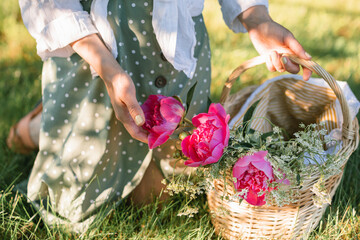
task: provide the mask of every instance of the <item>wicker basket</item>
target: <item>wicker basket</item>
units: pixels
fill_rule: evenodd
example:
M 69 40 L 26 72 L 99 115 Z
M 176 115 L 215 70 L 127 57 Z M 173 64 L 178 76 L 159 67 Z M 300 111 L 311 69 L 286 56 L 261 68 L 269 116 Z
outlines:
M 228 195 L 232 195 L 236 192 L 233 186 L 232 179 L 226 179 L 226 189 L 224 180 L 214 180 L 214 189 L 209 192 L 207 196 L 209 207 L 212 213 L 212 222 L 215 228 L 216 233 L 228 239 L 306 239 L 311 232 L 318 224 L 328 204 L 318 207 L 313 204 L 314 193 L 310 190 L 320 177 L 320 173 L 305 179 L 294 204 L 283 206 L 282 207 L 265 205 L 260 207 L 249 205 L 245 200 L 240 203 L 229 200 L 224 200 L 221 196 Z M 357 119 L 350 119 L 349 108 L 341 90 L 333 77 L 317 64 L 311 61 L 302 60 L 292 55 L 286 55 L 293 61 L 311 70 L 319 75 L 327 82 L 339 101 L 342 109 L 343 116 L 342 147 L 337 154 L 345 156 L 342 166 L 344 167 L 349 157 L 357 147 L 359 142 L 359 128 Z M 230 106 L 239 103 L 233 100 L 238 98 L 234 95 L 228 96 L 233 83 L 240 74 L 252 67 L 264 62 L 260 56 L 246 62 L 233 71 L 225 84 L 221 98 L 221 103 L 225 106 Z M 332 198 L 342 178 L 342 173 L 331 177 L 325 183 L 328 192 Z M 245 101 L 241 100 L 241 104 Z

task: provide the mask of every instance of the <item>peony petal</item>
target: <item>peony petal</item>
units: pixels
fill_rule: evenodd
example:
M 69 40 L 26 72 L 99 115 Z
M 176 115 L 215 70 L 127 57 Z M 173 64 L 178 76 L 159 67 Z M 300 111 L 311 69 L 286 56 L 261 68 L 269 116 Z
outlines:
M 201 165 L 201 163 L 199 162 L 194 162 L 194 161 L 190 159 L 191 160 L 187 160 L 183 163 L 187 166 L 193 167 L 197 167 Z
M 181 120 L 185 112 L 185 110 L 181 103 L 177 100 L 172 97 L 168 97 L 163 99 L 160 101 L 160 110 L 161 114 L 167 122 L 168 121 L 173 122 L 178 124 Z
M 245 199 L 249 204 L 256 206 L 261 206 L 265 204 L 267 203 L 264 201 L 265 197 L 265 192 L 263 195 L 259 196 L 258 195 L 256 192 L 251 189 L 250 188 Z
M 227 115 L 225 110 L 221 104 L 217 103 L 214 103 L 210 104 L 210 105 L 208 113 L 213 113 L 220 116 L 221 118 L 225 119 Z
M 274 179 L 272 166 L 271 165 L 265 158 L 266 154 L 267 156 L 268 151 L 260 151 L 256 153 L 255 152 L 253 156 L 252 154 L 252 158 L 251 162 L 253 166 L 260 170 L 264 172 L 267 177 L 271 180 L 273 180 Z
M 168 140 L 170 135 L 166 133 L 164 133 L 160 135 L 154 133 L 150 133 L 148 137 L 148 144 L 150 149 L 152 149 L 163 144 L 164 143 Z

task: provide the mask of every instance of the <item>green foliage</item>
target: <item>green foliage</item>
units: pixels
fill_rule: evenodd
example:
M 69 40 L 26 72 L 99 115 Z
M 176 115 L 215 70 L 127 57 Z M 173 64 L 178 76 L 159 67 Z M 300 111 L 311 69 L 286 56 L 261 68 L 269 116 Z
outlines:
M 14 185 L 22 181 L 29 175 L 35 155 L 23 156 L 10 152 L 5 143 L 10 126 L 32 109 L 41 96 L 41 60 L 36 54 L 35 41 L 27 32 L 22 22 L 17 0 L 2 0 L 0 6 L 0 116 L 0 239 L 78 239 L 78 236 L 74 236 L 59 229 L 48 229 L 36 214 L 33 218 L 33 210 L 21 196 L 10 192 Z M 334 0 L 330 1 L 296 0 L 270 0 L 270 13 L 274 19 L 292 31 L 300 42 L 319 64 L 337 79 L 346 81 L 360 100 L 360 23 L 359 19 L 360 7 L 357 0 Z M 192 218 L 175 216 L 184 206 L 182 194 L 175 197 L 159 211 L 156 210 L 157 203 L 141 208 L 136 208 L 125 202 L 119 205 L 111 216 L 95 223 L 93 228 L 82 237 L 85 239 L 222 239 L 215 236 L 210 220 L 205 197 L 196 198 L 194 207 L 198 207 L 199 213 Z M 346 166 L 343 179 L 317 230 L 311 235 L 309 239 L 357 239 L 360 231 L 360 153 L 358 149 L 352 156 Z M 223 24 L 220 8 L 216 0 L 206 0 L 204 16 L 208 29 L 212 52 L 212 100 L 217 103 L 224 82 L 233 69 L 246 60 L 257 55 L 246 34 L 234 34 Z M 278 73 L 269 73 L 264 66 L 260 66 L 245 73 L 233 87 L 234 91 L 247 86 L 260 83 L 265 80 L 280 74 Z

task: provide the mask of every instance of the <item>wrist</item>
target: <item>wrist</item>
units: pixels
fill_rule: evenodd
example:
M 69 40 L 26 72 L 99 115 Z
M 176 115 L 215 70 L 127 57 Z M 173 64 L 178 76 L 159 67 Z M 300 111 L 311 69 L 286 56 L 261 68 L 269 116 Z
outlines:
M 267 22 L 271 22 L 272 20 L 268 12 L 266 7 L 262 5 L 257 5 L 252 7 L 251 7 L 243 12 L 238 16 L 239 21 L 241 22 L 248 32 L 258 29 L 260 25 Z

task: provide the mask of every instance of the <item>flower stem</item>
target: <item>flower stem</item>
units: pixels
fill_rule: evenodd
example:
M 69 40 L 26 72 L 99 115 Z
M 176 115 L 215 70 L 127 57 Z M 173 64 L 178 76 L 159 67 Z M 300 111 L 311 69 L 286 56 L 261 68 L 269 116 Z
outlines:
M 192 126 L 193 126 L 192 122 L 188 119 L 184 117 L 183 120 L 184 122 L 190 124 Z

